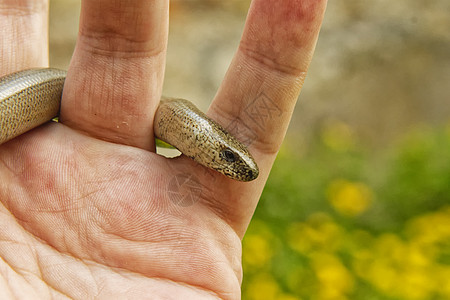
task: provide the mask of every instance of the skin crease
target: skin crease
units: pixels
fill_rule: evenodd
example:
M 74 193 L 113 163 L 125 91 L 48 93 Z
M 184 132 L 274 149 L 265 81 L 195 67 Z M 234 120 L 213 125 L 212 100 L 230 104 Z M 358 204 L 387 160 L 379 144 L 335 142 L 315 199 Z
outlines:
M 252 2 L 241 43 L 221 86 L 208 112 L 209 116 L 225 126 L 234 120 L 249 129 L 253 137 L 249 150 L 254 156 L 261 170 L 258 180 L 248 183 L 237 182 L 197 165 L 185 157 L 169 160 L 153 153 L 153 116 L 163 84 L 168 17 L 168 0 L 83 0 L 79 36 L 69 70 L 62 102 L 61 123 L 49 123 L 0 146 L 0 299 L 22 299 L 73 298 L 78 299 L 135 297 L 141 299 L 240 299 L 241 268 L 241 240 L 250 221 L 287 127 L 315 47 L 326 4 L 326 0 L 256 0 Z M 31 67 L 48 66 L 47 2 L 43 0 L 0 0 L 0 24 L 4 34 L 0 37 L 2 53 L 1 75 Z M 168 187 L 175 174 L 192 174 L 202 190 L 192 205 L 178 205 L 169 199 Z M 246 110 L 259 95 L 264 95 L 277 109 L 277 114 L 260 122 Z

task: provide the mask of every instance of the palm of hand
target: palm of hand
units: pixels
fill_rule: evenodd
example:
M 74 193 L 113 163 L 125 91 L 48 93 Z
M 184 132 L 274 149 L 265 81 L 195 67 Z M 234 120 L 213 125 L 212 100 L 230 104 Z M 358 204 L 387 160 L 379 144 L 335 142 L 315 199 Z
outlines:
M 5 206 L 0 207 L 3 214 L 1 240 L 7 251 L 2 252 L 3 260 L 26 274 L 22 279 L 24 291 L 42 292 L 57 297 L 60 290 L 83 299 L 95 294 L 99 297 L 134 295 L 143 298 L 156 298 L 166 296 L 194 297 L 216 294 L 238 294 L 240 278 L 240 239 L 228 224 L 221 219 L 204 192 L 193 205 L 183 207 L 171 201 L 167 194 L 168 182 L 173 176 L 172 164 L 193 165 L 190 161 L 182 158 L 169 162 L 153 153 L 135 148 L 104 142 L 79 134 L 60 124 L 49 124 L 11 142 L 1 149 L 0 182 L 0 197 Z M 9 277 L 21 277 L 10 269 Z M 61 275 L 68 272 L 71 279 Z

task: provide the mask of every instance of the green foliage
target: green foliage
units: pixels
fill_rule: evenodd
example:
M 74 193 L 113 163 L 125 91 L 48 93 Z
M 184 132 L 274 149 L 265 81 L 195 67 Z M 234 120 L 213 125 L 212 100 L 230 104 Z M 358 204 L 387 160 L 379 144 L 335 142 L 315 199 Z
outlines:
M 402 143 L 398 152 L 389 169 L 385 186 L 380 189 L 380 199 L 382 199 L 384 208 L 382 213 L 389 214 L 392 219 L 396 220 L 401 224 L 419 213 L 423 213 L 436 210 L 446 204 L 450 204 L 450 157 L 449 153 L 450 145 L 450 132 L 446 131 L 434 133 L 426 129 L 421 129 L 414 132 Z
M 447 286 L 450 273 L 450 157 L 450 130 L 418 129 L 411 133 L 400 143 L 374 158 L 372 153 L 358 149 L 356 141 L 340 144 L 342 131 L 333 130 L 324 134 L 305 156 L 300 157 L 286 144 L 280 152 L 252 222 L 243 243 L 243 260 L 244 268 L 243 299 L 425 299 L 450 299 L 450 290 Z

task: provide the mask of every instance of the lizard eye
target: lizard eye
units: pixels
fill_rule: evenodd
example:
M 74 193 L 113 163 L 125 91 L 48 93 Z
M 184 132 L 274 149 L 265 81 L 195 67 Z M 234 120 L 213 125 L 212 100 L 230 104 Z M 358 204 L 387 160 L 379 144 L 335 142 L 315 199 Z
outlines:
M 226 149 L 221 152 L 221 157 L 227 161 L 228 162 L 234 162 L 236 161 L 236 157 L 234 153 L 230 150 L 228 149 Z

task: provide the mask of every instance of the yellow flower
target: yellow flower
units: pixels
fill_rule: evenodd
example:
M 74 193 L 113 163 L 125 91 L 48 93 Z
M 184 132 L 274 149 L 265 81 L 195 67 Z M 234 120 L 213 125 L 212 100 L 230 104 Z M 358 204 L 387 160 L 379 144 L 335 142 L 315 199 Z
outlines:
M 366 271 L 367 272 L 366 279 L 370 282 L 376 287 L 388 295 L 392 295 L 393 290 L 395 289 L 398 283 L 397 280 L 400 276 L 395 268 L 391 265 L 389 261 L 381 257 L 371 262 Z
M 265 223 L 255 220 L 252 224 L 243 241 L 243 264 L 245 269 L 248 270 L 254 268 L 258 268 L 262 267 L 268 263 L 271 259 L 276 249 L 275 245 L 276 241 L 271 230 Z
M 353 182 L 341 179 L 339 179 L 331 182 L 327 190 L 327 195 L 328 200 L 335 209 L 341 214 L 347 216 L 356 216 L 366 211 L 372 202 L 373 194 L 371 190 L 368 186 L 363 183 L 357 182 Z
M 345 296 L 353 291 L 354 285 L 354 279 L 352 275 L 342 263 L 339 258 L 334 255 L 325 253 L 316 253 L 312 255 L 312 265 L 319 283 L 318 299 L 345 299 Z
M 245 296 L 244 299 L 251 300 L 267 299 L 268 300 L 277 300 L 280 292 L 280 288 L 278 284 L 274 278 L 268 273 L 261 273 L 256 276 L 252 277 L 245 292 Z
M 268 240 L 264 236 L 252 234 L 245 237 L 245 242 L 243 242 L 243 263 L 245 267 L 260 267 L 265 265 L 269 262 L 273 255 L 273 250 L 270 245 Z
M 372 245 L 367 245 L 367 249 L 361 250 L 355 254 L 354 259 L 353 266 L 357 274 L 369 282 L 385 294 L 394 297 L 404 299 L 428 299 L 436 289 L 437 284 L 436 276 L 432 270 L 433 264 L 432 258 L 428 257 L 426 251 L 417 243 L 407 240 L 403 240 L 399 237 L 391 233 L 380 236 L 374 240 Z
M 446 207 L 439 211 L 431 213 L 426 214 L 415 218 L 409 223 L 407 228 L 407 232 L 415 241 L 424 245 L 432 246 L 434 244 L 450 239 L 450 226 L 447 225 L 450 224 L 450 207 Z
M 430 299 L 431 293 L 434 291 L 436 283 L 433 274 L 429 274 L 426 270 L 411 268 L 407 268 L 402 272 L 401 280 L 397 280 L 399 284 L 396 287 L 396 291 L 398 295 L 407 299 L 415 299 L 419 300 L 426 299 Z
M 337 249 L 342 240 L 342 230 L 336 223 L 332 222 L 331 218 L 325 214 L 321 213 L 317 213 L 310 216 L 306 223 L 301 222 L 293 223 L 288 227 L 287 234 L 287 239 L 291 248 L 301 253 L 306 254 L 311 252 L 324 250 L 329 251 L 333 251 Z
M 393 260 L 399 260 L 403 258 L 405 253 L 405 244 L 403 240 L 402 240 L 396 235 L 392 233 L 386 233 L 379 236 L 375 242 L 374 249 L 377 255 L 386 259 Z
M 448 284 L 450 276 L 450 266 L 435 266 L 433 273 L 436 275 L 433 277 L 436 281 L 436 284 L 438 292 L 442 297 L 442 299 L 450 299 L 450 285 Z

